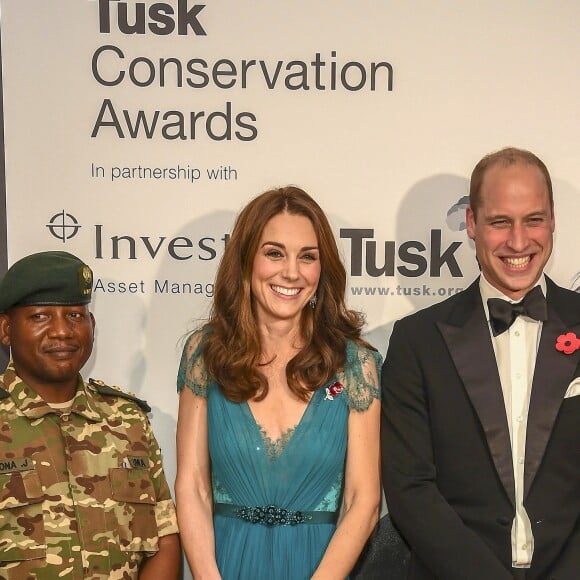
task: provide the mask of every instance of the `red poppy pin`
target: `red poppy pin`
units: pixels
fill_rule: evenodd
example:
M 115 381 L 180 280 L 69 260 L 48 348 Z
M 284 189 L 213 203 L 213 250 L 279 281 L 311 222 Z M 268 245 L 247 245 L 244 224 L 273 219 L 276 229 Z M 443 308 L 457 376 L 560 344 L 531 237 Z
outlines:
M 330 400 L 334 400 L 335 397 L 339 396 L 343 389 L 343 385 L 339 382 L 335 382 L 328 387 L 326 388 L 326 392 L 325 401 L 326 399 Z
M 573 354 L 576 350 L 580 349 L 580 340 L 574 332 L 569 332 L 558 336 L 555 346 L 557 350 L 566 354 Z

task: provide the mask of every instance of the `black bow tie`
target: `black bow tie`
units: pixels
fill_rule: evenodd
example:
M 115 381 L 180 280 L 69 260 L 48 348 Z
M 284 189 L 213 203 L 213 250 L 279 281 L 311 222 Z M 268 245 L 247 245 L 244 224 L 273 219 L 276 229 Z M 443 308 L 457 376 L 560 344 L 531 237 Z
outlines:
M 547 303 L 540 286 L 536 286 L 526 294 L 523 300 L 515 304 L 499 298 L 491 298 L 487 300 L 492 331 L 494 337 L 506 331 L 513 323 L 519 315 L 523 315 L 538 321 L 543 321 L 547 320 Z

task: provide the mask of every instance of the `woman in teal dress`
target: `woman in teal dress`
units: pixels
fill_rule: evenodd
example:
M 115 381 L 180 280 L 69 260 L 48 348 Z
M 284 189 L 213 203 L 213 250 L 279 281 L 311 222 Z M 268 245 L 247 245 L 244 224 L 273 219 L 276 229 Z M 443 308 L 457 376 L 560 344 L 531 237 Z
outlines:
M 238 217 L 217 274 L 213 307 L 208 324 L 190 336 L 184 349 L 178 375 L 180 398 L 177 435 L 178 469 L 176 484 L 177 508 L 182 541 L 192 573 L 196 579 L 251 580 L 297 580 L 347 577 L 377 520 L 380 500 L 379 466 L 379 354 L 360 338 L 363 317 L 345 307 L 346 276 L 328 220 L 314 200 L 296 186 L 266 192 L 249 203 Z

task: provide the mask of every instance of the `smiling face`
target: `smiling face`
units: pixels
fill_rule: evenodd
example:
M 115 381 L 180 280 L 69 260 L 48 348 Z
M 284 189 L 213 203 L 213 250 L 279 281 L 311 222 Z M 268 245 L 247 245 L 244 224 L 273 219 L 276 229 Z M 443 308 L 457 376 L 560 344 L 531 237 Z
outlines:
M 518 163 L 508 166 L 494 165 L 486 171 L 481 187 L 480 202 L 475 214 L 470 207 L 467 211 L 467 230 L 469 237 L 475 241 L 476 253 L 483 275 L 495 288 L 514 300 L 518 300 L 536 284 L 552 251 L 554 224 L 553 209 L 550 202 L 546 180 L 538 168 L 530 164 Z
M 0 340 L 2 344 L 11 348 L 11 353 L 18 376 L 48 402 L 63 402 L 73 397 L 76 390 L 78 373 L 91 354 L 93 342 L 94 320 L 86 305 L 70 306 L 48 306 L 37 305 L 15 307 L 0 316 Z
M 302 311 L 316 292 L 321 270 L 317 236 L 310 220 L 304 216 L 280 213 L 266 223 L 254 258 L 251 279 L 251 290 L 258 323 L 265 324 L 288 321 L 298 325 Z

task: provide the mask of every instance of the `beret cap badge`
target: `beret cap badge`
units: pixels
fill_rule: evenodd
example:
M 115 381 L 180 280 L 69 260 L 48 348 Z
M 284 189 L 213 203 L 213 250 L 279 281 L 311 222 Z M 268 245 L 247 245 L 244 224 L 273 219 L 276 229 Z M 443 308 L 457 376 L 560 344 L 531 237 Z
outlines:
M 86 265 L 82 265 L 80 272 L 80 291 L 82 295 L 86 296 L 90 296 L 92 291 L 93 277 L 91 269 Z

